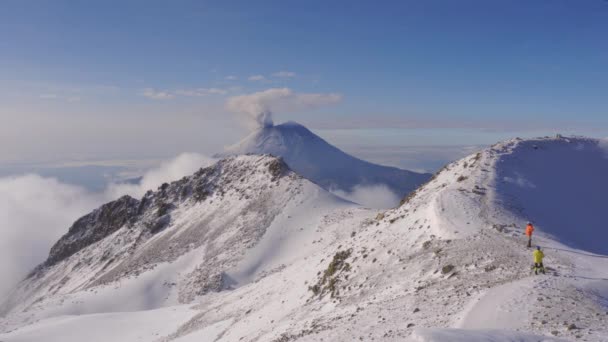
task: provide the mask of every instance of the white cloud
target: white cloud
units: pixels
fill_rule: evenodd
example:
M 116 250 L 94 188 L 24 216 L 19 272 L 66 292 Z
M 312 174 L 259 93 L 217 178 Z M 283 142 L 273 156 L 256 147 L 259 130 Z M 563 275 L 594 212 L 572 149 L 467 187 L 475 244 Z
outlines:
M 226 76 L 225 79 L 228 80 L 233 81 L 238 79 L 238 77 L 233 75 L 228 75 L 230 76 Z
M 226 106 L 229 111 L 241 114 L 246 114 L 250 123 L 254 123 L 256 127 L 272 125 L 272 112 L 283 112 L 288 113 L 314 109 L 323 106 L 337 103 L 342 100 L 342 95 L 333 93 L 326 94 L 318 93 L 297 93 L 288 88 L 272 88 L 263 91 L 245 95 L 235 96 L 228 99 Z
M 51 246 L 67 229 L 76 219 L 101 204 L 103 197 L 91 194 L 82 188 L 61 183 L 54 179 L 41 177 L 37 175 L 24 175 L 26 176 L 0 178 L 0 219 L 2 226 L 0 245 L 0 297 L 5 294 L 29 272 L 35 266 L 45 259 Z
M 266 80 L 265 76 L 261 75 L 253 75 L 248 78 L 249 81 L 264 81 Z
M 329 191 L 338 196 L 348 200 L 362 205 L 366 207 L 377 209 L 383 209 L 394 208 L 399 204 L 400 200 L 397 194 L 390 190 L 389 187 L 383 184 L 378 184 L 374 185 L 358 185 L 354 187 L 350 193 L 339 189 L 332 189 Z
M 152 88 L 147 88 L 143 90 L 142 95 L 148 98 L 156 100 L 164 100 L 171 99 L 175 98 L 175 95 L 170 92 L 164 91 L 158 91 Z
M 296 77 L 296 73 L 291 71 L 280 71 L 272 74 L 272 76 L 276 77 L 285 78 L 291 78 Z
M 178 180 L 185 176 L 190 175 L 202 167 L 206 167 L 214 163 L 214 159 L 195 153 L 182 153 L 173 159 L 162 163 L 159 167 L 147 171 L 143 176 L 139 184 L 110 184 L 106 192 L 106 198 L 117 198 L 126 194 L 136 198 L 142 197 L 147 190 L 155 190 L 163 183 Z

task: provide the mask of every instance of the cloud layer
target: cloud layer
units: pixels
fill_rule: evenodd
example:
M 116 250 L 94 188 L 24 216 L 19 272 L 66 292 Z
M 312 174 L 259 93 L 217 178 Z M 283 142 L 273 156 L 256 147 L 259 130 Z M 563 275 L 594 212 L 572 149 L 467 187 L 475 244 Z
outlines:
M 162 183 L 167 182 L 175 181 L 192 174 L 202 167 L 206 167 L 214 163 L 214 159 L 195 153 L 183 153 L 173 159 L 162 163 L 159 167 L 152 169 L 146 172 L 138 184 L 110 184 L 106 192 L 106 198 L 117 198 L 126 194 L 136 198 L 142 197 L 147 190 L 156 190 Z
M 41 177 L 37 175 L 24 175 L 24 176 L 4 178 L 0 179 L 0 220 L 2 224 L 0 243 L 0 297 L 5 294 L 35 266 L 46 258 L 52 243 L 68 230 L 67 229 L 75 219 L 99 205 L 103 200 L 103 196 L 89 193 L 82 188 L 61 183 L 54 179 Z
M 298 93 L 288 88 L 271 88 L 266 90 L 250 94 L 231 97 L 226 103 L 226 107 L 229 111 L 240 114 L 244 114 L 248 121 L 248 125 L 254 128 L 260 127 L 273 126 L 272 112 L 279 112 L 290 113 L 305 110 L 309 110 L 328 105 L 340 102 L 343 97 L 339 94 L 331 93 L 327 94 L 317 93 Z
M 139 184 L 110 184 L 104 192 L 98 193 L 90 192 L 81 187 L 62 183 L 52 178 L 47 178 L 36 175 L 28 175 L 0 178 L 0 222 L 2 222 L 0 233 L 0 300 L 38 264 L 45 260 L 51 247 L 68 229 L 74 221 L 102 204 L 127 194 L 137 198 L 142 196 L 147 190 L 156 189 L 163 183 L 177 180 L 213 163 L 213 159 L 194 153 L 184 153 L 145 173 Z

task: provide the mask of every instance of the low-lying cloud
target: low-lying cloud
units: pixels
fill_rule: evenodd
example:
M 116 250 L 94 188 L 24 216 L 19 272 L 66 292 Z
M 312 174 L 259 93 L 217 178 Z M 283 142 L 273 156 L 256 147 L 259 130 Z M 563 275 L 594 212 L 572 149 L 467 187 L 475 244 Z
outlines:
M 392 191 L 389 187 L 383 184 L 378 184 L 374 185 L 356 185 L 350 192 L 338 189 L 329 190 L 334 194 L 345 199 L 369 208 L 378 209 L 387 209 L 396 207 L 399 204 L 400 200 L 399 196 Z
M 144 174 L 139 183 L 135 184 L 129 184 L 125 183 L 119 184 L 110 184 L 106 192 L 106 198 L 117 198 L 126 194 L 136 198 L 142 197 L 147 190 L 155 190 L 165 182 L 169 182 L 178 180 L 185 176 L 190 175 L 202 167 L 206 167 L 214 163 L 214 159 L 205 156 L 197 153 L 183 153 L 173 159 L 162 163 L 159 167 L 149 170 Z
M 63 183 L 53 178 L 48 178 L 33 174 L 0 178 L 0 222 L 2 222 L 0 233 L 0 300 L 38 264 L 45 260 L 51 247 L 68 229 L 74 221 L 102 204 L 126 194 L 139 198 L 148 190 L 155 190 L 163 183 L 177 180 L 213 163 L 213 159 L 194 153 L 184 153 L 145 173 L 138 184 L 109 184 L 104 192 L 91 192 L 82 187 Z
M 66 232 L 71 223 L 80 216 L 102 203 L 103 196 L 90 193 L 80 187 L 65 184 L 51 178 L 44 178 L 37 175 L 22 175 L 24 176 L 0 178 L 0 219 L 2 226 L 0 241 L 0 296 L 4 295 L 35 266 L 45 259 L 53 242 Z
M 227 101 L 226 106 L 229 111 L 239 114 L 244 114 L 245 122 L 249 127 L 255 128 L 273 126 L 272 112 L 278 112 L 291 113 L 306 110 L 310 110 L 324 106 L 334 104 L 340 102 L 342 98 L 341 94 L 330 93 L 326 94 L 320 93 L 298 93 L 288 88 L 273 88 L 250 94 L 231 97 Z

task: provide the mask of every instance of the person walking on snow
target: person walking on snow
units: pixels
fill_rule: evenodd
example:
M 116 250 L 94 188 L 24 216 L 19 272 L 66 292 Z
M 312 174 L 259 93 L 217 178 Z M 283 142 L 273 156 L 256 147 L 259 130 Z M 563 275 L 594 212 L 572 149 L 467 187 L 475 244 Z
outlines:
M 534 231 L 534 228 L 531 222 L 528 222 L 527 225 L 525 233 L 526 234 L 528 238 L 528 242 L 527 247 L 529 248 L 531 247 L 531 243 L 532 235 Z
M 545 271 L 543 263 L 544 254 L 541 250 L 540 246 L 537 246 L 537 249 L 533 252 L 534 264 L 534 270 L 536 276 L 540 270 L 541 274 L 545 274 Z

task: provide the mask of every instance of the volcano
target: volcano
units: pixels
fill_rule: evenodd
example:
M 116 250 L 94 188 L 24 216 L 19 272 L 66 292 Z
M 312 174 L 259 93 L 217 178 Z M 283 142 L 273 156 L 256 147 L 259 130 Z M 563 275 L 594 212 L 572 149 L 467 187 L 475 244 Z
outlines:
M 294 122 L 288 122 L 280 125 L 262 127 L 257 130 L 238 143 L 227 148 L 219 157 L 248 154 L 270 154 L 281 158 L 288 164 L 291 169 L 328 190 L 339 190 L 350 192 L 357 186 L 385 185 L 396 194 L 400 196 L 406 195 L 431 178 L 430 174 L 418 173 L 393 167 L 375 164 L 359 159 L 344 152 L 329 143 L 302 125 Z

